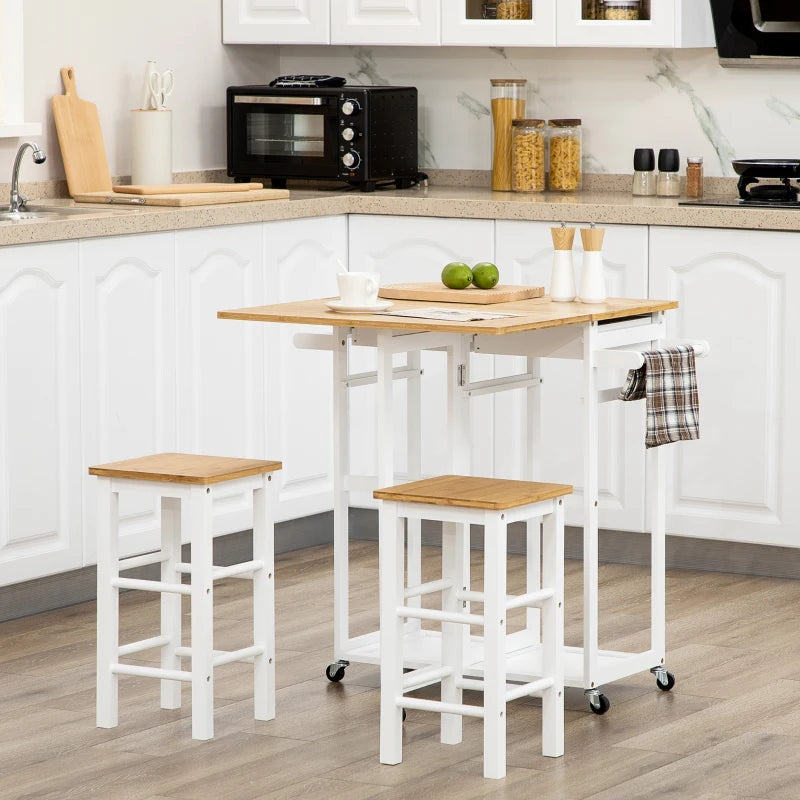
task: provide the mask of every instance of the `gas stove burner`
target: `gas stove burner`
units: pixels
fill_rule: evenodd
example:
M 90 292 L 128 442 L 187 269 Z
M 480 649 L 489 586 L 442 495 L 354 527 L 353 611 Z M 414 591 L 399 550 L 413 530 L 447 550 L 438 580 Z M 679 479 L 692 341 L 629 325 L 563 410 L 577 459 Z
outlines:
M 738 184 L 739 195 L 742 201 L 758 201 L 777 204 L 799 204 L 800 186 L 791 185 L 789 177 L 780 177 L 781 184 L 774 184 L 754 185 L 759 183 L 759 179 L 751 176 L 741 175 Z

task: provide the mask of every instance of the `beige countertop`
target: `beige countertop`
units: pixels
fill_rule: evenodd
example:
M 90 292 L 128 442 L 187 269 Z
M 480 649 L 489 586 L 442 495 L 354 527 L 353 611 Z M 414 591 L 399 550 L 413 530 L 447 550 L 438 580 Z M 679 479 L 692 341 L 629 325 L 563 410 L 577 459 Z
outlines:
M 258 202 L 175 208 L 128 208 L 81 205 L 92 212 L 63 219 L 36 219 L 0 222 L 0 245 L 6 245 L 119 235 L 342 214 L 364 214 L 495 219 L 579 223 L 621 224 L 800 231 L 800 210 L 752 209 L 678 206 L 677 200 L 664 198 L 636 198 L 621 192 L 584 192 L 566 195 L 551 193 L 529 195 L 497 192 L 488 189 L 446 186 L 364 193 L 342 190 L 292 190 L 290 199 Z M 49 200 L 36 205 L 65 205 L 72 201 Z

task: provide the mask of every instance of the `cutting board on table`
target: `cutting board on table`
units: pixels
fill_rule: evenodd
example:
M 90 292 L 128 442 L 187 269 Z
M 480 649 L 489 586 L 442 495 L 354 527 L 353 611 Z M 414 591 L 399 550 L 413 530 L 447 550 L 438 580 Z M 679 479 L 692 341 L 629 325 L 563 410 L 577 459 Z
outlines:
M 111 190 L 111 180 L 98 113 L 96 105 L 80 98 L 77 92 L 73 67 L 63 67 L 61 73 L 65 94 L 52 96 L 52 107 L 70 195 L 74 198 L 78 194 Z
M 133 195 L 127 195 L 113 192 L 112 190 L 89 193 L 76 194 L 72 196 L 76 202 L 134 206 L 176 206 L 180 207 L 284 199 L 289 199 L 289 190 L 279 189 L 254 189 L 247 191 L 178 193 L 171 194 Z
M 118 185 L 113 187 L 114 193 L 144 195 L 223 192 L 242 192 L 263 189 L 263 183 L 184 183 L 182 184 L 148 185 Z
M 379 287 L 379 297 L 390 299 L 413 300 L 474 304 L 490 304 L 508 302 L 540 297 L 544 295 L 544 287 L 536 286 L 525 286 L 497 285 L 491 289 L 484 290 L 471 286 L 463 290 L 448 289 L 442 283 L 411 283 L 395 284 Z

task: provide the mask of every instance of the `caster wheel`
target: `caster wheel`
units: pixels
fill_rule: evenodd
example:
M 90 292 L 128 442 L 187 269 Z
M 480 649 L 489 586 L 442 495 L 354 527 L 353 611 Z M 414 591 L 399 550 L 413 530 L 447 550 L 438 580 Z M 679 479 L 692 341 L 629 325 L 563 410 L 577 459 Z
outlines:
M 328 665 L 325 671 L 325 675 L 330 682 L 337 683 L 341 681 L 345 674 L 346 665 L 339 662 L 335 662 L 329 665 Z
M 596 698 L 596 704 L 590 700 L 589 705 L 590 709 L 594 714 L 603 715 L 610 709 L 610 702 L 604 694 L 600 693 Z
M 675 677 L 671 672 L 665 670 L 666 679 L 662 681 L 662 677 L 657 675 L 656 683 L 659 689 L 666 692 L 670 691 L 674 687 L 676 682 Z

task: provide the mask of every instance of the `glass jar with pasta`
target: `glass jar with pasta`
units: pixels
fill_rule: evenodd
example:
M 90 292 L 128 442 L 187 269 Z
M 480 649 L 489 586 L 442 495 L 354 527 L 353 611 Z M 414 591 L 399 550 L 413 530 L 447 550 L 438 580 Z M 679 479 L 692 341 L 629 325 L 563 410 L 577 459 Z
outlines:
M 554 191 L 575 191 L 580 189 L 582 185 L 582 160 L 581 119 L 554 119 L 548 121 L 549 131 L 549 188 Z
M 545 156 L 545 146 L 546 136 L 545 121 L 540 119 L 520 119 L 512 121 L 512 190 L 516 192 L 543 192 L 545 188 L 546 175 Z
M 532 4 L 531 0 L 498 0 L 497 5 L 497 19 L 526 20 L 532 19 Z
M 527 83 L 525 79 L 511 79 L 491 79 L 491 103 L 494 132 L 494 143 L 492 167 L 492 189 L 496 191 L 511 191 L 511 175 L 512 157 L 511 146 L 512 120 L 524 118 L 526 105 Z

